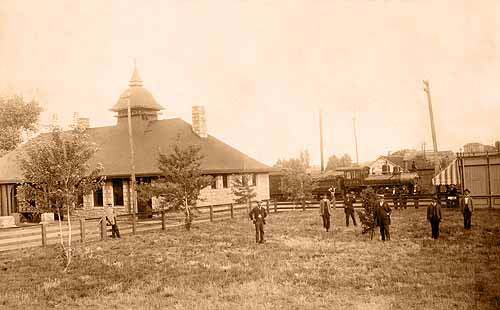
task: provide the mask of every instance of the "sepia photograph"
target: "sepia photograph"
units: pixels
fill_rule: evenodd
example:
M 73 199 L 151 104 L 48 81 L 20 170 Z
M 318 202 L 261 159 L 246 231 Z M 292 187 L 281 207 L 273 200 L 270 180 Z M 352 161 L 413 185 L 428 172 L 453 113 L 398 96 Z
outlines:
M 437 310 L 500 309 L 500 0 L 67 0 L 0 0 L 0 309 L 70 309 L 321 310 Z

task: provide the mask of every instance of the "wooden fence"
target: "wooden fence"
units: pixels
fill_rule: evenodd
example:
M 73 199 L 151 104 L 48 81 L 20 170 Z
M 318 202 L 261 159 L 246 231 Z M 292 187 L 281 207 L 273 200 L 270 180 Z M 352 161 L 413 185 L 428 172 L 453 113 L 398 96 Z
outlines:
M 60 243 L 59 223 L 55 222 L 12 228 L 7 228 L 0 230 L 0 252 L 5 251 L 31 247 L 54 245 Z M 178 213 L 161 211 L 148 214 L 138 214 L 134 217 L 130 214 L 116 215 L 121 236 L 132 235 L 152 231 L 164 230 L 184 226 L 184 214 Z M 71 234 L 73 242 L 93 242 L 108 239 L 111 230 L 110 226 L 106 226 L 104 222 L 100 222 L 101 217 L 71 220 Z M 248 215 L 246 205 L 225 204 L 199 207 L 195 208 L 193 224 L 225 220 Z M 264 205 L 270 215 L 285 211 L 304 211 L 319 208 L 319 201 L 311 201 L 295 203 L 287 202 L 265 201 Z M 64 239 L 67 240 L 68 222 L 62 221 Z M 430 199 L 420 199 L 419 206 L 428 205 Z M 336 208 L 344 208 L 343 201 L 336 203 Z M 408 200 L 408 206 L 414 206 L 414 200 Z M 361 208 L 361 203 L 355 203 L 354 208 Z

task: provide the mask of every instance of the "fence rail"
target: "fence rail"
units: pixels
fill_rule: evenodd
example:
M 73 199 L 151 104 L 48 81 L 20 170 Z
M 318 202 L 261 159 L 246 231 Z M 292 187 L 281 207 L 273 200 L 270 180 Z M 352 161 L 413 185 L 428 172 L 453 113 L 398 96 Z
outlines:
M 15 228 L 7 228 L 0 230 L 0 252 L 5 251 L 25 248 L 52 245 L 60 242 L 59 222 L 54 222 Z M 117 215 L 117 221 L 121 235 L 132 235 L 140 233 L 170 229 L 184 225 L 184 214 L 169 212 L 159 211 L 146 214 L 138 214 L 134 217 L 130 214 Z M 71 236 L 73 242 L 91 242 L 108 239 L 112 227 L 99 224 L 101 217 L 89 218 L 71 221 Z M 222 220 L 228 220 L 236 217 L 247 216 L 248 205 L 222 204 L 224 205 L 212 205 L 195 208 L 193 224 L 198 224 Z M 265 201 L 264 206 L 270 214 L 287 211 L 304 211 L 319 208 L 319 201 L 287 202 Z M 67 241 L 68 222 L 63 220 L 63 237 Z M 430 199 L 420 199 L 417 204 L 421 206 L 428 205 Z M 344 208 L 343 202 L 336 202 L 336 208 Z M 408 200 L 407 206 L 414 206 L 414 200 Z M 361 203 L 355 203 L 354 208 L 362 208 Z

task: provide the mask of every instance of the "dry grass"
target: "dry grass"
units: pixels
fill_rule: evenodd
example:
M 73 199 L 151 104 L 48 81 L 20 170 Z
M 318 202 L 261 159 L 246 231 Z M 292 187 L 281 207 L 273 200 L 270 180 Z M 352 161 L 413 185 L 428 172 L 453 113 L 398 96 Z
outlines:
M 67 274 L 62 273 L 56 248 L 32 249 L 0 254 L 0 309 L 43 309 L 50 308 L 75 309 L 367 309 L 500 309 L 500 211 L 479 210 L 474 214 L 472 231 L 464 232 L 461 226 L 461 215 L 456 211 L 445 210 L 441 239 L 437 241 L 430 239 L 430 226 L 425 221 L 425 209 L 394 211 L 391 242 L 381 242 L 360 234 L 360 228 L 344 227 L 342 210 L 336 210 L 333 232 L 326 233 L 321 230 L 320 218 L 316 211 L 298 211 L 271 215 L 266 226 L 266 243 L 262 245 L 254 244 L 253 226 L 245 218 L 194 227 L 190 233 L 180 229 L 140 235 L 124 239 L 88 244 L 77 248 L 73 266 Z

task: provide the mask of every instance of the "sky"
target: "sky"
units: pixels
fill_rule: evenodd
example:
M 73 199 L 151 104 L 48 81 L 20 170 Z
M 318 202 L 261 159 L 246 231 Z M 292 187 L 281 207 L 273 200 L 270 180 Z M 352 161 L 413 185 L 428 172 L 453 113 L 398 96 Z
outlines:
M 360 162 L 369 161 L 395 150 L 433 148 L 427 101 L 421 80 L 429 80 L 439 149 L 457 151 L 467 142 L 492 144 L 500 138 L 500 2 L 495 0 L 469 1 L 394 0 L 390 1 L 266 0 L 219 0 L 113 1 L 97 0 L 75 1 L 56 0 L 46 1 L 0 0 L 0 93 L 16 92 L 31 96 L 35 89 L 46 111 L 43 120 L 47 122 L 50 114 L 57 112 L 61 125 L 69 125 L 75 112 L 90 119 L 91 127 L 113 125 L 117 121 L 110 109 L 128 85 L 136 61 L 144 85 L 164 108 L 161 118 L 179 117 L 191 123 L 191 107 L 198 104 L 206 106 L 208 133 L 271 166 L 279 158 L 298 157 L 301 150 L 309 150 L 313 164 L 319 164 L 319 110 L 323 112 L 325 156 L 347 154 L 355 158 L 353 120 L 355 116 Z

